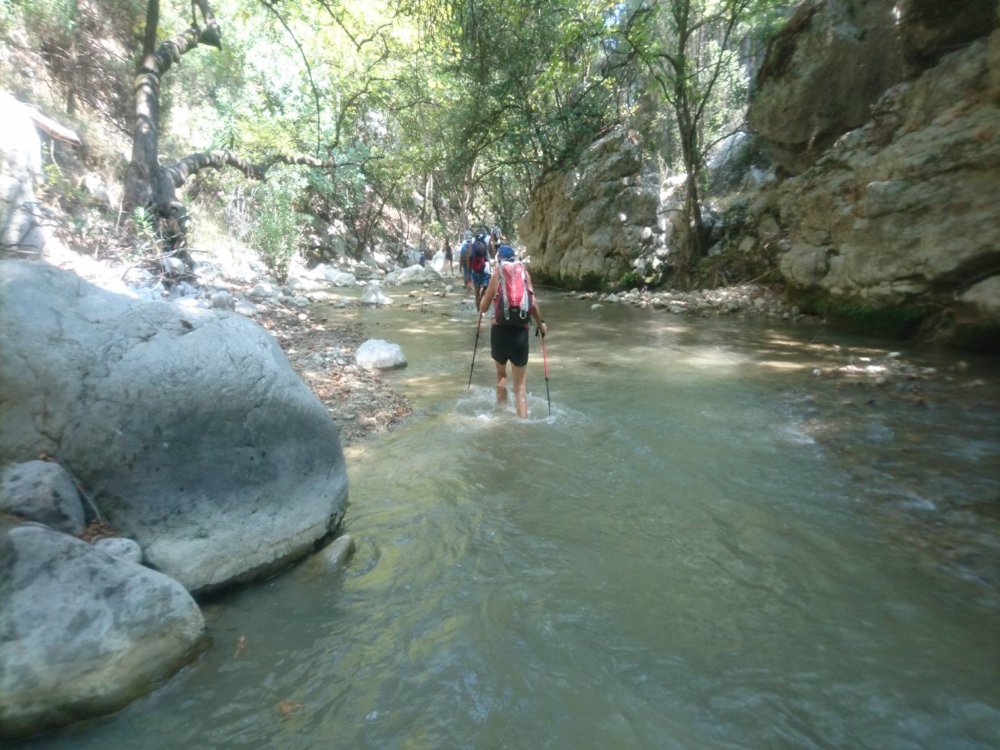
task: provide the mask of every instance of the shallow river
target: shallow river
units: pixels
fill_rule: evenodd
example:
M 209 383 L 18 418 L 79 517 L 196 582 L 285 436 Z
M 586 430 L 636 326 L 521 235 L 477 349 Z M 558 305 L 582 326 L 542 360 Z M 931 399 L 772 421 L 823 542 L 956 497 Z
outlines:
M 204 607 L 214 643 L 203 659 L 118 715 L 30 742 L 37 748 L 280 748 L 521 749 L 656 748 L 998 748 L 1000 739 L 1000 383 L 994 361 L 900 350 L 898 345 L 759 320 L 693 319 L 548 295 L 548 398 L 540 349 L 533 348 L 528 380 L 530 417 L 525 423 L 495 405 L 486 326 L 468 389 L 475 317 L 449 303 L 405 312 L 395 308 L 358 313 L 371 336 L 401 343 L 410 366 L 386 376 L 411 399 L 416 413 L 392 433 L 373 436 L 347 451 L 351 488 L 345 527 L 359 546 L 346 568 L 332 575 L 314 560 Z M 917 368 L 882 385 L 833 370 L 901 362 Z

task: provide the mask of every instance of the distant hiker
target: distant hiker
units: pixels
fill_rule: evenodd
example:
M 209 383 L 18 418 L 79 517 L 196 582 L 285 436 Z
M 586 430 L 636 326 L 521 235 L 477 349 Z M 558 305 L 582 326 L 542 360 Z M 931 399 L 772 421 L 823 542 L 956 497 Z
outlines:
M 443 248 L 445 261 L 447 264 L 450 277 L 454 275 L 453 256 L 452 246 L 446 237 Z
M 471 289 L 471 269 L 469 261 L 469 257 L 473 241 L 473 236 L 471 230 L 466 229 L 464 240 L 460 247 L 460 270 L 463 274 L 465 290 Z
M 491 229 L 488 244 L 489 256 L 491 259 L 495 258 L 501 243 L 502 234 L 500 229 L 497 225 Z
M 483 294 L 479 309 L 480 313 L 486 313 L 493 305 L 493 317 L 491 329 L 491 354 L 496 366 L 497 377 L 496 394 L 498 403 L 506 403 L 508 399 L 507 376 L 507 362 L 511 364 L 516 413 L 521 418 L 527 417 L 526 368 L 528 362 L 530 322 L 534 318 L 539 333 L 544 337 L 547 329 L 534 295 L 530 274 L 522 262 L 516 259 L 513 249 L 503 242 L 501 235 L 497 255 L 497 265 L 490 281 Z
M 484 288 L 489 284 L 491 275 L 486 234 L 479 234 L 471 245 L 470 256 L 471 279 L 475 294 L 476 306 L 479 307 L 480 302 Z

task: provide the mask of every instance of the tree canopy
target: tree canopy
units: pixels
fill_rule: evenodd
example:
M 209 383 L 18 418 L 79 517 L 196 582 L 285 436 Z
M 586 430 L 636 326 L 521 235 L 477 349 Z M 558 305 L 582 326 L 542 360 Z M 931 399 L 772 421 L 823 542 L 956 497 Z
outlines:
M 752 0 L 301 0 L 195 0 L 190 4 L 143 0 L 23 0 L 1 12 L 19 15 L 26 28 L 53 41 L 47 54 L 52 68 L 70 69 L 67 103 L 104 97 L 101 107 L 121 126 L 129 121 L 137 134 L 148 119 L 157 121 L 156 139 L 133 148 L 132 179 L 153 181 L 152 174 L 141 174 L 142 149 L 151 150 L 169 170 L 174 186 L 226 194 L 230 212 L 239 201 L 269 202 L 298 218 L 278 222 L 290 232 L 303 225 L 336 223 L 347 227 L 358 250 L 389 225 L 398 242 L 427 245 L 476 223 L 501 224 L 509 233 L 528 205 L 532 190 L 545 175 L 568 164 L 603 131 L 618 124 L 637 130 L 666 165 L 688 173 L 693 236 L 698 240 L 701 168 L 709 144 L 742 124 L 754 30 L 768 24 L 786 5 Z M 107 60 L 108 37 L 115 39 L 141 77 L 159 65 L 157 80 L 144 79 L 152 98 L 126 115 L 125 90 L 133 75 L 125 59 Z M 279 176 L 274 185 L 238 190 L 242 176 L 207 168 L 231 166 L 252 177 Z M 279 177 L 288 162 L 305 167 L 300 177 Z M 93 93 L 99 70 L 104 69 L 106 94 Z

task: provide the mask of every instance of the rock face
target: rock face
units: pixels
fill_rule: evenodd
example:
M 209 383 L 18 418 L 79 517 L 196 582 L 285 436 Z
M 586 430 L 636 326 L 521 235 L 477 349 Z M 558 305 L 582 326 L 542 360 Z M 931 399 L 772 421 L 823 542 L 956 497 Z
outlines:
M 0 121 L 0 249 L 8 248 L 20 253 L 38 253 L 44 247 L 44 239 L 35 211 L 36 200 L 34 190 L 36 183 L 41 177 L 41 150 L 39 136 L 25 106 L 5 92 L 0 92 L 0 110 L 4 113 Z
M 633 269 L 636 261 L 663 248 L 673 229 L 661 215 L 660 176 L 654 166 L 646 162 L 640 147 L 623 129 L 614 129 L 593 143 L 582 155 L 574 171 L 552 176 L 535 191 L 529 211 L 518 224 L 518 236 L 527 247 L 533 279 L 537 282 L 551 282 L 576 288 L 594 288 L 612 284 Z
M 987 347 L 1000 343 L 1000 317 L 995 292 L 1000 284 L 1000 206 L 994 197 L 1000 176 L 1000 31 L 942 56 L 944 44 L 995 28 L 995 2 L 977 30 L 951 18 L 933 33 L 926 24 L 936 3 L 837 2 L 808 2 L 796 17 L 813 14 L 786 43 L 794 48 L 781 77 L 773 60 L 771 77 L 753 103 L 750 118 L 770 142 L 781 163 L 795 175 L 753 199 L 751 207 L 760 235 L 780 236 L 780 273 L 806 305 L 859 319 L 891 317 L 942 342 Z M 841 121 L 823 120 L 809 141 L 804 113 L 818 106 L 814 100 L 818 93 L 836 98 L 846 90 L 838 75 L 856 88 L 861 101 L 869 98 L 854 66 L 843 65 L 843 49 L 830 46 L 841 58 L 806 61 L 803 55 L 820 56 L 816 34 L 838 37 L 828 20 L 856 8 L 855 22 L 877 20 L 894 6 L 901 15 L 896 41 L 880 52 L 900 61 L 885 68 L 910 73 L 919 62 L 933 64 L 914 79 L 894 82 L 881 71 L 870 72 L 880 84 L 893 83 L 869 105 L 843 108 L 853 115 Z M 877 67 L 876 60 L 857 52 L 865 67 Z M 785 112 L 788 123 L 781 129 L 779 113 Z M 972 11 L 985 5 L 969 1 Z M 781 97 L 773 90 L 787 84 Z
M 118 560 L 73 537 L 33 523 L 14 524 L 0 520 L 0 733 L 0 737 L 20 737 L 121 708 L 179 669 L 197 652 L 205 636 L 203 616 L 189 593 L 173 579 L 141 566 Z
M 776 162 L 792 174 L 798 174 L 841 134 L 866 122 L 873 102 L 891 85 L 902 78 L 903 68 L 900 47 L 892 15 L 892 3 L 810 0 L 802 5 L 769 45 L 766 59 L 758 74 L 753 102 L 748 114 L 748 123 L 753 130 L 767 139 Z
M 768 141 L 774 160 L 790 174 L 799 174 L 819 157 L 839 136 L 868 122 L 876 101 L 893 85 L 913 78 L 936 63 L 942 55 L 985 35 L 995 26 L 996 0 L 807 0 L 769 44 L 766 57 L 758 74 L 748 120 L 750 127 Z
M 162 302 L 141 302 L 100 289 L 43 262 L 0 261 L 0 401 L 0 465 L 29 460 L 43 453 L 54 456 L 76 477 L 111 525 L 140 544 L 148 564 L 180 581 L 189 591 L 200 592 L 267 574 L 306 553 L 340 521 L 347 496 L 347 480 L 337 428 L 318 399 L 302 383 L 273 339 L 255 323 L 231 312 L 181 308 Z

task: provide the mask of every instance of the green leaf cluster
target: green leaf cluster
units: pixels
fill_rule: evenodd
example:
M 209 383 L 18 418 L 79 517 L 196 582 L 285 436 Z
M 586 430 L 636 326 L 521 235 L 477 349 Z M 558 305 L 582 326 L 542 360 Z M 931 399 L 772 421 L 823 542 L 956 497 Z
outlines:
M 222 50 L 201 47 L 184 56 L 160 83 L 160 157 L 165 163 L 196 150 L 225 149 L 262 162 L 275 153 L 309 155 L 338 165 L 332 170 L 308 170 L 287 204 L 320 220 L 344 222 L 362 248 L 378 238 L 416 244 L 456 233 L 473 224 L 500 225 L 510 235 L 528 205 L 533 187 L 550 172 L 573 163 L 579 152 L 609 127 L 620 123 L 633 129 L 670 164 L 698 168 L 710 143 L 740 125 L 754 51 L 762 47 L 753 30 L 772 24 L 788 4 L 749 0 L 302 0 L 220 0 L 212 6 L 222 32 Z M 68 50 L 79 37 L 79 4 L 70 0 L 0 0 L 0 17 L 17 17 L 30 32 Z M 131 37 L 132 55 L 138 55 L 146 8 L 142 0 L 95 0 L 101 18 L 113 19 L 117 38 Z M 159 39 L 169 39 L 192 25 L 191 5 L 160 2 Z M 201 189 L 232 191 L 235 179 L 203 175 L 194 182 Z M 403 222 L 388 219 L 393 210 L 410 217 Z M 276 237 L 277 223 L 263 234 Z

